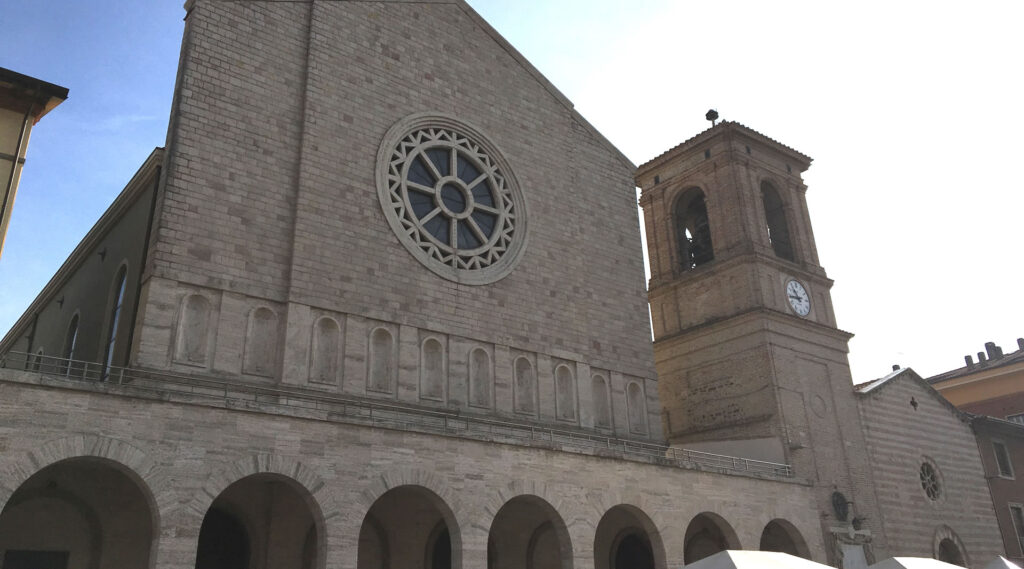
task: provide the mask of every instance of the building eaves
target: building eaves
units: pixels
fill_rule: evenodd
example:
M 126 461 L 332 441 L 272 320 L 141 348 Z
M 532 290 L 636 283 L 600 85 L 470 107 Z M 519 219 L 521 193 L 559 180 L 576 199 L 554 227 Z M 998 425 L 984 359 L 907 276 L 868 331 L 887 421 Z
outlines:
M 796 150 L 750 128 L 740 123 L 733 121 L 724 121 L 703 131 L 639 166 L 637 173 L 638 177 L 652 169 L 670 160 L 676 156 L 706 141 L 721 132 L 727 130 L 733 130 L 744 134 L 752 138 L 789 154 L 809 165 L 814 159 Z
M 67 98 L 69 93 L 69 89 L 33 77 L 0 67 L 0 108 L 15 108 L 19 110 L 24 106 L 32 105 L 32 115 L 36 122 Z
M 900 368 L 881 378 L 860 384 L 854 386 L 854 392 L 860 396 L 866 396 L 872 393 L 880 391 L 882 387 L 895 383 L 896 378 L 906 377 L 920 385 L 924 390 L 928 392 L 962 421 L 970 423 L 971 415 L 959 409 L 954 405 L 911 368 Z
M 1024 363 L 1024 348 L 998 358 L 990 359 L 952 370 L 927 378 L 926 381 L 932 385 L 949 380 L 971 375 L 984 371 L 996 369 L 1020 363 Z
M 979 415 L 968 413 L 972 425 L 983 425 L 992 428 L 997 429 L 1002 432 L 1011 433 L 1015 436 L 1024 437 L 1024 424 L 995 417 L 984 415 Z
M 854 388 L 856 392 L 863 394 L 869 393 L 887 382 L 903 373 L 907 368 L 899 368 L 882 377 L 855 385 Z
M 619 160 L 632 174 L 638 167 L 576 110 L 574 104 L 526 58 L 491 25 L 464 0 L 455 0 L 455 3 L 503 49 L 555 99 L 569 111 L 573 119 Z

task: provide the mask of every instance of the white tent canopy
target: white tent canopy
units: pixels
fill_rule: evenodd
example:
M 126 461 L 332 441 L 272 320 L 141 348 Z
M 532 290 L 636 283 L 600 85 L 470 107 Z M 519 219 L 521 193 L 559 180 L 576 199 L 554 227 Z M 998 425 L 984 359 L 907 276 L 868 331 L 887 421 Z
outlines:
M 930 558 L 904 557 L 892 557 L 884 560 L 869 567 L 868 569 L 963 569 L 962 567 Z
M 995 559 L 985 566 L 985 569 L 1020 569 L 1019 565 L 1013 563 L 1001 556 L 995 557 Z
M 727 550 L 715 554 L 685 566 L 686 569 L 830 569 L 828 566 L 784 553 L 759 551 Z

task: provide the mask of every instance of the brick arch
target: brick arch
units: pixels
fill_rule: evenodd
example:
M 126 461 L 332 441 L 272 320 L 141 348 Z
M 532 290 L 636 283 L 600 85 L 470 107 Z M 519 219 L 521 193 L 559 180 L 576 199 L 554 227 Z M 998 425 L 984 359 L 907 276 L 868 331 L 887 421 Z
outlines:
M 637 523 L 638 527 L 644 531 L 649 542 L 654 559 L 655 567 L 664 568 L 669 566 L 665 541 L 661 528 L 666 527 L 672 527 L 670 522 L 662 517 L 662 510 L 653 503 L 649 506 L 645 497 L 631 496 L 632 500 L 620 494 L 619 496 L 608 496 L 602 495 L 600 499 L 596 500 L 594 513 L 597 517 L 592 520 L 588 518 L 587 522 L 594 522 L 588 533 L 590 545 L 594 545 L 600 523 L 610 513 L 614 510 L 623 510 L 629 513 Z M 657 519 L 649 512 L 653 512 Z
M 432 492 L 444 502 L 456 520 L 460 519 L 464 511 L 460 501 L 455 493 L 442 477 L 433 472 L 427 470 L 410 468 L 402 469 L 390 469 L 376 477 L 371 484 L 358 494 L 350 509 L 351 515 L 361 520 L 380 497 L 388 491 L 403 486 L 419 486 Z
M 214 500 L 232 484 L 250 476 L 260 474 L 271 474 L 280 476 L 290 480 L 307 493 L 314 510 L 314 517 L 319 517 L 318 526 L 324 521 L 338 515 L 341 511 L 322 478 L 310 467 L 293 458 L 270 454 L 253 454 L 212 470 L 206 482 L 196 493 L 186 508 L 192 514 L 204 517 Z
M 936 529 L 933 539 L 932 556 L 938 560 L 940 545 L 943 540 L 948 539 L 954 543 L 962 557 L 966 567 L 971 567 L 971 558 L 961 539 L 953 529 L 946 525 L 939 525 Z
M 594 491 L 588 492 L 587 502 L 594 506 L 588 509 L 589 516 L 578 521 L 586 530 L 594 531 L 605 514 L 613 508 L 620 506 L 625 507 L 635 514 L 641 514 L 661 536 L 661 528 L 670 528 L 677 520 L 666 514 L 661 502 L 654 500 L 649 501 L 646 495 L 640 495 L 625 489 L 618 491 L 609 489 L 600 492 Z
M 424 491 L 426 497 L 440 513 L 448 532 L 453 554 L 452 558 L 453 568 L 457 569 L 463 566 L 462 558 L 464 534 L 465 528 L 472 526 L 472 520 L 467 519 L 463 505 L 455 493 L 442 477 L 431 471 L 412 468 L 399 468 L 384 472 L 375 478 L 371 484 L 356 495 L 350 509 L 350 519 L 354 524 L 355 535 L 358 535 L 371 509 L 384 494 L 400 488 L 416 489 Z M 358 552 L 358 543 L 355 548 Z
M 272 475 L 281 479 L 298 492 L 306 504 L 312 516 L 319 540 L 317 552 L 317 569 L 326 568 L 327 558 L 337 554 L 330 549 L 338 539 L 331 531 L 330 521 L 340 515 L 342 511 L 326 483 L 313 468 L 293 458 L 271 454 L 253 454 L 212 469 L 205 483 L 195 491 L 192 500 L 180 510 L 175 521 L 179 526 L 194 528 L 196 533 L 184 539 L 193 552 L 198 546 L 199 530 L 206 515 L 215 500 L 233 484 L 254 475 Z
M 485 528 L 489 536 L 499 512 L 505 504 L 515 499 L 527 499 L 538 504 L 544 509 L 549 509 L 556 517 L 554 528 L 560 540 L 566 545 L 570 559 L 563 559 L 563 563 L 567 562 L 569 567 L 575 566 L 575 557 L 588 554 L 580 544 L 588 542 L 579 540 L 580 532 L 587 528 L 587 514 L 578 500 L 542 482 L 532 481 L 514 480 L 483 499 L 480 511 L 481 517 L 475 521 L 480 528 Z
M 158 531 L 160 519 L 172 510 L 179 501 L 165 474 L 143 450 L 122 440 L 94 435 L 76 435 L 50 441 L 26 453 L 0 473 L 0 512 L 4 508 L 15 491 L 34 474 L 49 466 L 65 460 L 80 458 L 103 459 L 134 481 L 146 499 L 152 515 L 154 531 Z
M 576 510 L 577 504 L 572 498 L 563 500 L 563 495 L 543 482 L 533 480 L 529 481 L 515 480 L 496 490 L 481 501 L 481 510 L 486 515 L 486 519 L 476 520 L 485 527 L 489 528 L 499 510 L 511 499 L 521 496 L 532 496 L 547 502 L 561 517 L 565 522 L 567 526 L 585 522 L 586 516 Z M 566 515 L 568 508 L 570 515 Z

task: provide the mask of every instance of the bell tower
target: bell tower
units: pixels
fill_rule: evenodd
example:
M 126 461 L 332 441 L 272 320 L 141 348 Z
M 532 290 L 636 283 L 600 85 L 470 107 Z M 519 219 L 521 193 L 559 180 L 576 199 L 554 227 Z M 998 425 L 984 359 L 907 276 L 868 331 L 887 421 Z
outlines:
M 863 436 L 847 358 L 849 334 L 837 328 L 830 293 L 832 283 L 819 263 L 801 175 L 811 165 L 811 158 L 736 122 L 722 122 L 640 166 L 635 178 L 641 192 L 651 271 L 649 294 L 664 431 L 670 443 L 692 449 L 791 464 L 797 477 L 808 479 L 820 489 L 823 524 L 834 515 L 829 496 L 837 491 L 853 499 L 855 514 L 871 517 L 874 501 Z

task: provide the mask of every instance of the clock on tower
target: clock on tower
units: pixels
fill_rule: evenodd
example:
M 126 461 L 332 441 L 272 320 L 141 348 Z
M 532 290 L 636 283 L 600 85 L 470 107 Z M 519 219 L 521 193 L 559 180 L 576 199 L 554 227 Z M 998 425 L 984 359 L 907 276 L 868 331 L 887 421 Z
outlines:
M 735 122 L 722 122 L 639 167 L 635 179 L 640 188 L 651 271 L 649 294 L 664 431 L 671 444 L 697 450 L 791 464 L 797 476 L 816 482 L 823 519 L 832 519 L 831 494 L 838 491 L 851 498 L 859 516 L 873 519 L 874 502 L 864 443 L 847 357 L 849 334 L 837 328 L 830 293 L 832 283 L 819 263 L 801 175 L 811 164 L 810 157 Z

